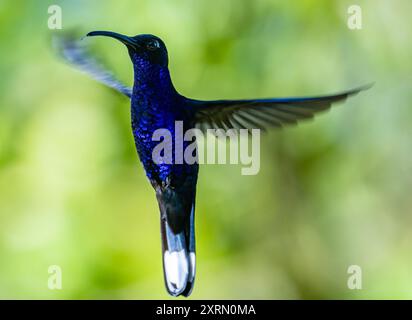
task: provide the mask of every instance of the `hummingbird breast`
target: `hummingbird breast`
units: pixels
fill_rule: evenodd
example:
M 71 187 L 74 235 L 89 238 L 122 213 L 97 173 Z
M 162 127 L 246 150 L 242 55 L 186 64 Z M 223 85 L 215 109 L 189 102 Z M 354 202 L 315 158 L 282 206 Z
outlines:
M 181 135 L 176 135 L 176 121 L 182 121 L 184 131 L 192 127 L 190 116 L 186 111 L 184 98 L 176 94 L 167 94 L 162 95 L 148 92 L 146 89 L 144 92 L 139 91 L 133 92 L 131 103 L 131 123 L 137 152 L 146 172 L 147 177 L 153 182 L 160 185 L 167 183 L 178 184 L 183 183 L 187 175 L 197 173 L 197 165 L 179 164 L 175 164 L 176 152 L 184 152 L 181 150 L 177 150 L 176 146 L 181 144 L 174 139 Z M 165 158 L 167 152 L 171 156 L 172 163 L 160 163 L 153 160 L 153 151 L 158 144 L 166 141 L 164 135 L 168 135 L 168 143 L 163 143 L 163 157 Z M 183 149 L 190 143 L 183 140 Z M 160 129 L 157 134 L 155 140 L 154 133 Z

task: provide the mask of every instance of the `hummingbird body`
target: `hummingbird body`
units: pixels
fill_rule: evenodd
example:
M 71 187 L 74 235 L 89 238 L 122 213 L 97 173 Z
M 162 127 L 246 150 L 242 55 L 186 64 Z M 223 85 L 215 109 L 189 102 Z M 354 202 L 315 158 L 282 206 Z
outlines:
M 160 141 L 153 141 L 153 135 L 156 130 L 160 128 L 168 130 L 174 137 L 175 133 L 175 121 L 181 121 L 185 124 L 192 122 L 186 108 L 186 102 L 184 98 L 177 93 L 173 86 L 168 68 L 150 63 L 133 54 L 131 57 L 134 68 L 134 83 L 131 101 L 131 118 L 133 134 L 135 140 L 136 148 L 149 180 L 154 181 L 160 184 L 175 174 L 179 175 L 182 172 L 189 169 L 178 166 L 176 167 L 172 164 L 157 164 L 153 162 L 152 155 L 153 150 Z M 172 155 L 175 146 L 173 142 Z
M 148 178 L 155 191 L 160 211 L 160 219 L 164 277 L 167 290 L 173 296 L 183 295 L 188 296 L 192 292 L 195 276 L 195 227 L 194 223 L 196 188 L 199 167 L 197 163 L 189 164 L 179 157 L 191 142 L 173 139 L 163 146 L 173 155 L 170 163 L 155 157 L 155 150 L 161 142 L 153 137 L 158 130 L 164 130 L 170 133 L 171 137 L 182 136 L 188 129 L 197 128 L 205 132 L 209 129 L 264 129 L 296 123 L 300 119 L 311 118 L 315 113 L 328 109 L 333 103 L 341 101 L 367 88 L 367 86 L 333 95 L 310 97 L 203 101 L 186 98 L 177 92 L 172 83 L 168 67 L 168 55 L 166 47 L 161 39 L 152 35 L 139 35 L 131 37 L 108 31 L 92 31 L 87 36 L 105 36 L 117 39 L 127 47 L 134 68 L 134 84 L 132 89 L 119 82 L 97 64 L 74 43 L 70 41 L 64 41 L 61 50 L 65 59 L 90 74 L 97 80 L 131 98 L 131 118 L 132 130 L 138 155 Z M 177 130 L 176 121 L 183 123 L 183 128 Z
M 186 99 L 177 93 L 174 87 L 167 67 L 155 63 L 133 52 L 129 52 L 134 68 L 134 82 L 131 100 L 131 120 L 133 134 L 137 151 L 148 178 L 156 192 L 160 213 L 163 255 L 166 284 L 169 292 L 174 295 L 181 294 L 187 295 L 191 292 L 194 279 L 195 266 L 194 211 L 195 194 L 198 171 L 198 164 L 176 163 L 176 153 L 183 154 L 180 148 L 185 149 L 189 142 L 181 140 L 181 145 L 172 139 L 171 143 L 165 146 L 172 156 L 171 163 L 163 163 L 154 159 L 153 151 L 160 142 L 152 140 L 157 129 L 167 130 L 173 138 L 177 134 L 182 135 L 187 130 L 193 126 L 193 117 L 187 107 Z M 175 123 L 180 120 L 183 124 L 183 132 L 176 132 Z

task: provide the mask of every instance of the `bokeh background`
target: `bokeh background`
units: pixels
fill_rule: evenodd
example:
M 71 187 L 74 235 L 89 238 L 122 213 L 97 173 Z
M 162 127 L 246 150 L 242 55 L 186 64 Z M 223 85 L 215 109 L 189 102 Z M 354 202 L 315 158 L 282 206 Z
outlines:
M 50 36 L 73 28 L 82 34 L 95 29 L 111 30 L 127 34 L 152 33 L 160 36 L 168 45 L 172 77 L 178 90 L 186 96 L 203 99 L 291 96 L 332 93 L 374 81 L 374 87 L 311 121 L 283 130 L 275 130 L 262 137 L 260 173 L 256 176 L 241 176 L 239 166 L 206 165 L 201 167 L 197 201 L 197 281 L 191 298 L 331 299 L 412 298 L 412 115 L 411 2 L 407 0 L 321 1 L 230 0 L 64 1 L 13 1 L 1 0 L 0 10 L 0 298 L 117 299 L 167 298 L 162 276 L 158 209 L 154 194 L 138 161 L 130 129 L 129 101 L 59 61 L 51 49 Z M 85 39 L 94 51 L 125 82 L 132 84 L 131 66 L 126 51 L 118 42 L 102 39 Z M 52 31 L 47 28 L 47 7 L 52 4 L 59 4 L 63 11 L 63 31 Z M 363 9 L 363 29 L 356 31 L 347 28 L 347 8 L 354 3 Z M 48 290 L 49 265 L 59 265 L 63 273 L 63 290 Z M 351 264 L 362 267 L 362 290 L 349 290 L 347 269 Z

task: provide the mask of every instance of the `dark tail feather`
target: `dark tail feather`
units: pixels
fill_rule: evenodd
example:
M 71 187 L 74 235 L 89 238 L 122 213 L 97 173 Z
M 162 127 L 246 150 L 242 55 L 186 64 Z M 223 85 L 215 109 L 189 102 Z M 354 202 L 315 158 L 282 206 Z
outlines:
M 194 204 L 193 206 L 188 221 L 186 221 L 185 226 L 181 232 L 174 233 L 169 223 L 168 223 L 166 215 L 161 214 L 161 235 L 162 241 L 163 263 L 164 277 L 167 290 L 171 296 L 185 295 L 186 297 L 190 295 L 193 288 L 195 277 L 195 244 L 194 221 Z

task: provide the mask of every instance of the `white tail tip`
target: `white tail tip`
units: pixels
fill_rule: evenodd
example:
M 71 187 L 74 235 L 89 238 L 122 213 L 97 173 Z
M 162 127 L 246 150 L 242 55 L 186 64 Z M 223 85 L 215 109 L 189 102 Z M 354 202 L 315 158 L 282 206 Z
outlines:
M 189 263 L 189 259 L 185 250 L 169 252 L 167 249 L 164 253 L 164 267 L 165 273 L 166 283 L 168 290 L 172 295 L 177 296 L 183 292 L 186 288 L 189 277 L 189 272 L 190 268 Z

